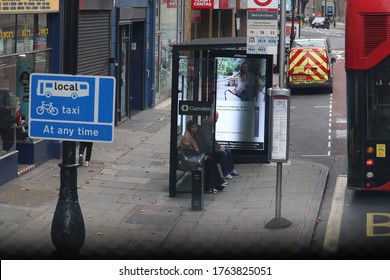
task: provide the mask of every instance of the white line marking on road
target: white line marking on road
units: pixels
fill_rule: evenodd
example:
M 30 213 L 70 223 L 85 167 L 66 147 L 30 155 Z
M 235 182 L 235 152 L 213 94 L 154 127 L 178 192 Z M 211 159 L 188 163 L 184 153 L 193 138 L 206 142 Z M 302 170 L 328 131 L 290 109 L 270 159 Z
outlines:
M 329 154 L 325 155 L 300 155 L 303 157 L 326 157 L 331 155 Z
M 337 124 L 346 124 L 347 123 L 347 119 L 345 118 L 337 118 L 336 121 Z
M 323 247 L 325 251 L 330 252 L 336 252 L 338 248 L 339 238 L 341 223 L 344 201 L 346 187 L 347 181 L 347 176 L 338 176 L 335 187 L 329 219 L 327 225 L 325 237 Z

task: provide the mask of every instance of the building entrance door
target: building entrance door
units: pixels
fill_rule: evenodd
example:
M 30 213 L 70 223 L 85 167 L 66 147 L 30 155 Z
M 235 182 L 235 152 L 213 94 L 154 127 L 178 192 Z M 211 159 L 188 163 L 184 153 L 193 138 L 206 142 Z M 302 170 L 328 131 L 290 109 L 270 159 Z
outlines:
M 117 96 L 117 117 L 118 121 L 131 116 L 131 100 L 129 92 L 130 70 L 129 72 L 130 58 L 129 54 L 130 52 L 130 40 L 129 33 L 130 25 L 120 25 L 120 44 L 119 49 L 120 47 L 119 62 L 119 93 Z
M 131 54 L 130 62 L 131 72 L 130 93 L 131 107 L 132 111 L 131 114 L 134 115 L 137 111 L 144 110 L 146 106 L 145 93 L 145 61 L 146 63 L 145 54 L 145 24 L 144 20 L 139 22 L 133 22 L 131 26 L 131 37 L 130 56 Z

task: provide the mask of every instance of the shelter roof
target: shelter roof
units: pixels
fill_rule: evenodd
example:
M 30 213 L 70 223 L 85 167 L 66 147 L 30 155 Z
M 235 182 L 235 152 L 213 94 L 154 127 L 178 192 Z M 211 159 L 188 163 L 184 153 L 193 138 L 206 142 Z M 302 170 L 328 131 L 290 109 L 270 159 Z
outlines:
M 184 50 L 207 49 L 229 49 L 246 48 L 246 43 L 247 37 L 222 37 L 218 38 L 205 38 L 197 39 L 187 42 L 172 45 L 173 50 Z

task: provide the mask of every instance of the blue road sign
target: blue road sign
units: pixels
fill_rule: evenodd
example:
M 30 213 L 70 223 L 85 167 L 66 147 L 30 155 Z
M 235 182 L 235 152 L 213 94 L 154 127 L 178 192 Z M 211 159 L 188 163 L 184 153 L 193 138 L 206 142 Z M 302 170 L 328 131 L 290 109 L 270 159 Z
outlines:
M 30 77 L 30 97 L 29 120 L 29 137 L 33 138 L 80 141 L 103 142 L 112 142 L 114 137 L 115 77 L 92 76 L 55 74 L 43 74 L 33 73 Z

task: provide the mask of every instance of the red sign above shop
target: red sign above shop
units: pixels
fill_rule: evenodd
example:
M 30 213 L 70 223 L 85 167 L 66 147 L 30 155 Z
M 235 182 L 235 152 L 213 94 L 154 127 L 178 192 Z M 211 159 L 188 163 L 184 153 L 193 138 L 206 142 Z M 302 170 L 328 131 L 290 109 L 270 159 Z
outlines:
M 213 9 L 214 7 L 214 0 L 191 0 L 192 4 L 192 9 Z

